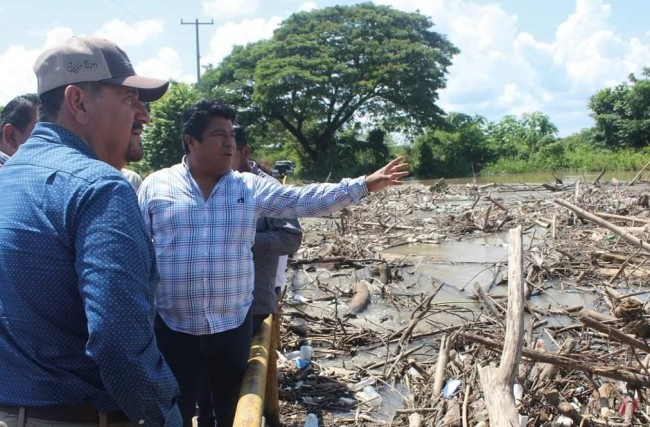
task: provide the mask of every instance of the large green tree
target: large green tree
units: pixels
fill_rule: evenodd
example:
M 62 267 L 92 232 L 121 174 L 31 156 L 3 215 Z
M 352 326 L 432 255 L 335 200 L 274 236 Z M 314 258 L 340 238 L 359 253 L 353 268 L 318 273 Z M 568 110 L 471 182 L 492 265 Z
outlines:
M 298 142 L 305 162 L 324 171 L 330 170 L 327 153 L 337 144 L 337 133 L 356 123 L 388 130 L 412 130 L 440 123 L 443 112 L 436 104 L 439 90 L 445 87 L 447 70 L 457 49 L 444 36 L 432 31 L 433 22 L 421 13 L 407 13 L 385 6 L 365 3 L 353 6 L 337 6 L 291 15 L 275 32 L 272 39 L 236 48 L 218 67 L 207 70 L 202 87 L 212 95 L 222 97 L 246 112 L 248 124 L 279 123 Z
M 614 87 L 602 89 L 590 98 L 589 107 L 592 111 L 592 116 L 596 122 L 594 138 L 596 142 L 613 149 L 624 148 L 638 148 L 650 145 L 650 68 L 645 68 L 642 75 L 646 78 L 637 79 L 633 74 L 629 76 L 629 82 L 623 83 Z

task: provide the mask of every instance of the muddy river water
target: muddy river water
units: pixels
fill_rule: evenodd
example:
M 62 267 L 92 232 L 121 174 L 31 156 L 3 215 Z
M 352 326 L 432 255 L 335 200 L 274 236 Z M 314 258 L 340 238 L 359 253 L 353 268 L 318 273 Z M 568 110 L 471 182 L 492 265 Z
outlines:
M 446 236 L 434 242 L 405 244 L 384 249 L 378 255 L 394 266 L 398 276 L 389 284 L 381 284 L 369 267 L 356 270 L 350 267 L 338 269 L 318 264 L 294 266 L 287 273 L 287 286 L 283 304 L 284 312 L 296 310 L 321 318 L 344 317 L 357 279 L 366 279 L 370 285 L 370 304 L 366 310 L 347 319 L 352 324 L 386 334 L 404 329 L 410 320 L 413 308 L 427 295 L 441 287 L 432 301 L 432 314 L 417 326 L 420 333 L 475 321 L 480 318 L 482 311 L 480 302 L 474 297 L 476 284 L 497 298 L 507 292 L 508 233 L 504 231 L 490 234 L 479 232 L 466 234 L 461 237 Z M 586 309 L 597 309 L 602 303 L 602 295 L 583 287 L 576 286 L 573 279 L 535 284 L 542 290 L 531 297 L 530 302 L 540 308 L 563 308 L 580 306 Z M 371 346 L 333 357 L 331 349 L 324 348 L 325 342 L 314 341 L 315 359 L 324 369 L 333 368 L 356 369 L 387 357 L 387 346 Z M 406 390 L 402 383 L 380 387 L 383 403 L 375 417 L 386 420 L 398 409 L 403 408 Z M 418 340 L 419 349 L 408 356 L 420 360 L 437 358 L 439 336 Z M 523 242 L 525 252 L 534 250 L 537 243 L 549 238 L 547 228 L 533 227 L 524 231 Z M 465 210 L 474 203 L 471 197 L 459 197 L 452 202 L 438 203 L 437 207 L 453 213 Z M 327 220 L 309 219 L 304 222 L 309 225 L 306 240 L 327 229 L 334 229 L 332 222 Z M 502 195 L 510 205 L 533 198 L 545 199 L 549 194 L 530 192 L 521 193 L 513 192 Z M 559 315 L 550 315 L 546 318 L 548 327 L 557 327 L 572 322 L 569 318 Z M 539 178 L 523 177 L 509 182 L 550 182 L 547 175 Z M 610 175 L 607 180 L 630 179 L 627 173 Z M 554 342 L 545 340 L 543 333 L 538 337 L 546 341 L 547 349 L 554 350 Z M 298 317 L 291 320 L 298 325 L 307 321 Z M 487 178 L 480 182 L 496 182 Z M 594 178 L 582 176 L 586 181 Z M 401 304 L 393 303 L 398 298 Z M 428 185 L 434 182 L 423 182 Z

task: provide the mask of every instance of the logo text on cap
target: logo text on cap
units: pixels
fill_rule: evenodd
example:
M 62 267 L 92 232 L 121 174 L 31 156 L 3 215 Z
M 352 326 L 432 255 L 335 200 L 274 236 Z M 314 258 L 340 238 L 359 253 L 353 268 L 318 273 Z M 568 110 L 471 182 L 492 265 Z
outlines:
M 67 71 L 72 72 L 76 74 L 82 69 L 88 69 L 86 70 L 98 68 L 98 64 L 95 62 L 91 62 L 87 60 L 83 60 L 85 61 L 75 63 L 71 62 L 70 61 L 67 65 Z

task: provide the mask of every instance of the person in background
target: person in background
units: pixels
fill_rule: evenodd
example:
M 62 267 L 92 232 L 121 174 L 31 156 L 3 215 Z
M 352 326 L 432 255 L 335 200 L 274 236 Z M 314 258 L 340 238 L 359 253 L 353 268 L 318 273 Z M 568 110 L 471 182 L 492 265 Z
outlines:
M 373 174 L 353 179 L 344 179 L 340 184 L 314 184 L 303 187 L 284 186 L 275 180 L 248 173 L 240 173 L 231 169 L 235 146 L 235 110 L 218 100 L 204 99 L 194 104 L 182 114 L 183 145 L 186 155 L 180 164 L 154 172 L 145 179 L 138 193 L 142 215 L 153 240 L 161 279 L 156 291 L 157 316 L 155 325 L 159 346 L 177 379 L 181 390 L 179 404 L 185 427 L 190 427 L 195 410 L 200 370 L 204 369 L 210 383 L 215 414 L 219 427 L 228 427 L 232 425 L 242 377 L 246 369 L 252 337 L 252 317 L 251 308 L 254 277 L 253 248 L 258 217 L 296 218 L 304 216 L 323 216 L 359 202 L 369 193 L 401 183 L 400 179 L 408 174 L 402 157 L 394 160 Z
M 127 163 L 140 161 L 143 157 L 142 136 L 143 124 L 139 122 L 134 122 L 132 128 L 131 137 L 130 137 L 126 152 L 126 159 Z M 122 168 L 121 171 L 123 175 L 137 193 L 142 182 L 140 175 L 130 169 Z
M 276 278 L 278 271 L 278 264 L 280 256 L 287 256 L 294 253 L 299 249 L 302 239 L 302 230 L 297 219 L 287 219 L 267 217 L 262 217 L 257 220 L 255 240 L 253 247 L 254 277 L 253 301 L 250 309 L 253 319 L 253 334 L 255 334 L 269 314 L 278 313 L 278 295 L 276 289 Z M 232 168 L 240 172 L 248 172 L 270 179 L 274 179 L 262 171 L 255 161 L 250 160 L 250 146 L 245 131 L 243 127 L 236 127 L 235 139 L 236 147 Z
M 40 104 L 40 100 L 37 94 L 24 94 L 14 98 L 4 107 L 0 113 L 0 130 L 2 134 L 0 140 L 0 168 L 16 152 L 19 146 L 26 142 L 32 131 L 36 123 Z
M 0 204 L 0 363 L 0 423 L 3 427 L 48 426 L 86 427 L 95 426 L 181 426 L 181 416 L 176 401 L 180 388 L 157 347 L 154 331 L 154 290 L 158 279 L 152 243 L 139 213 L 136 195 L 119 171 L 126 164 L 126 151 L 134 123 L 148 123 L 151 118 L 141 102 L 158 100 L 167 90 L 169 82 L 137 76 L 126 53 L 110 41 L 92 37 L 74 37 L 40 54 L 34 66 L 41 103 L 40 119 L 29 139 L 0 169 L 0 180 L 13 183 L 3 187 L 3 200 Z
M 253 335 L 257 333 L 262 323 L 270 314 L 279 312 L 278 296 L 276 285 L 279 258 L 294 253 L 299 249 L 302 239 L 302 231 L 298 220 L 266 217 L 260 217 L 257 221 L 253 250 L 254 278 L 253 301 L 250 309 L 253 321 Z M 250 147 L 244 128 L 238 125 L 235 129 L 235 137 L 236 147 L 232 163 L 232 169 L 243 173 L 249 172 L 272 180 L 275 179 L 265 174 L 255 162 L 250 160 Z M 206 376 L 202 375 L 199 381 L 199 388 L 197 402 L 199 407 L 198 422 L 198 427 L 214 427 L 215 423 L 209 385 Z M 217 384 L 212 387 L 221 386 Z

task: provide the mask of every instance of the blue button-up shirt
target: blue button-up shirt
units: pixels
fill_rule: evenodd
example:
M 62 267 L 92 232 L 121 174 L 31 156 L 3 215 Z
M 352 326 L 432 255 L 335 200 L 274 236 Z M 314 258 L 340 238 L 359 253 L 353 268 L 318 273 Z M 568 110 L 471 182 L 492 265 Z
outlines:
M 157 276 L 153 249 L 138 209 L 135 193 L 118 170 L 97 159 L 90 147 L 72 133 L 53 124 L 39 123 L 29 140 L 0 170 L 2 201 L 0 205 L 0 404 L 31 407 L 71 405 L 89 403 L 106 412 L 121 410 L 131 419 L 143 425 L 181 425 L 179 410 L 174 403 L 178 393 L 178 385 L 157 348 L 153 328 L 153 298 Z
M 242 324 L 251 305 L 254 280 L 253 248 L 258 217 L 292 218 L 327 215 L 359 201 L 369 193 L 364 178 L 345 179 L 338 184 L 314 184 L 303 187 L 284 186 L 275 180 L 246 173 L 230 171 L 221 177 L 206 200 L 185 163 L 155 172 L 145 179 L 138 193 L 142 215 L 154 241 L 157 263 L 161 278 L 156 295 L 156 308 L 168 327 L 174 330 L 195 335 L 212 334 L 236 328 Z

